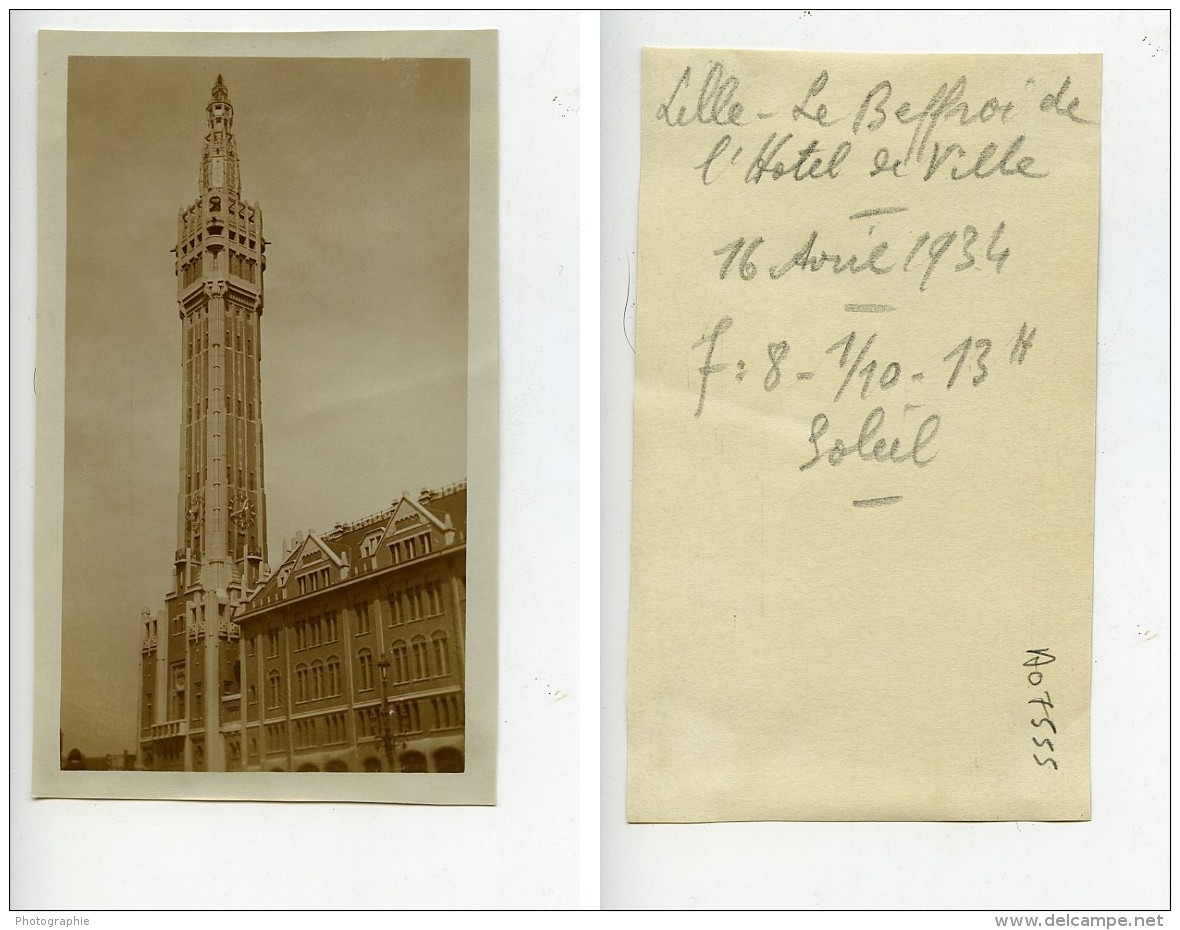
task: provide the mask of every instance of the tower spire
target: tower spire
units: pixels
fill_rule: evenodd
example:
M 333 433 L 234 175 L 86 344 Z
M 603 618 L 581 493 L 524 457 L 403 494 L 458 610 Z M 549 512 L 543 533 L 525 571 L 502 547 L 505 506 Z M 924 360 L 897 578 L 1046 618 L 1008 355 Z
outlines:
M 219 73 L 211 91 L 211 98 L 207 106 L 207 128 L 199 178 L 199 189 L 202 196 L 216 192 L 220 196 L 227 195 L 236 201 L 240 192 L 240 178 L 236 142 L 233 135 L 233 109 L 223 77 Z
M 261 323 L 266 246 L 261 206 L 240 200 L 237 151 L 232 133 L 233 110 L 222 75 L 218 75 L 209 103 L 197 198 L 179 211 L 174 253 L 180 335 L 181 388 L 176 547 L 172 589 L 166 597 L 166 633 L 161 633 L 152 618 L 140 618 L 153 649 L 144 648 L 142 720 L 152 722 L 140 744 L 158 756 L 157 768 L 217 771 L 241 767 L 243 705 L 240 672 L 245 661 L 234 613 L 261 581 L 267 559 L 261 387 Z

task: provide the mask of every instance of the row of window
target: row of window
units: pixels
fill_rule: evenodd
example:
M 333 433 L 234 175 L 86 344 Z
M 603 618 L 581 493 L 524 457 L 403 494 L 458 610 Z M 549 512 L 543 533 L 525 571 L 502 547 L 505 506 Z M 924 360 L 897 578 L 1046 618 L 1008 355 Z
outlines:
M 358 741 L 381 736 L 380 721 L 381 709 L 376 706 L 355 709 L 355 716 Z
M 440 616 L 444 613 L 443 589 L 439 582 L 431 582 L 423 586 L 418 586 L 399 592 L 389 592 L 393 625 L 401 625 L 410 621 Z M 339 620 L 337 611 L 330 611 L 322 615 L 296 621 L 293 626 L 295 652 L 339 640 Z M 356 627 L 355 636 L 371 633 L 371 602 L 365 601 L 355 603 Z M 268 658 L 278 657 L 279 642 L 278 627 L 272 627 L 267 632 Z M 254 655 L 254 637 L 248 641 L 249 654 Z M 299 579 L 302 590 L 305 577 Z M 329 569 L 323 569 L 319 574 L 326 573 Z
M 339 638 L 339 626 L 338 615 L 335 610 L 327 613 L 296 621 L 293 627 L 296 652 L 328 643 L 337 642 Z
M 181 270 L 182 287 L 187 287 L 201 277 L 201 268 L 200 255 L 191 261 L 184 264 Z
M 433 581 L 423 585 L 416 586 L 400 591 L 388 591 L 387 602 L 390 606 L 391 616 L 391 625 L 401 625 L 411 621 L 440 616 L 444 614 L 443 584 Z M 357 636 L 371 632 L 371 613 L 370 602 L 359 602 L 354 605 L 357 621 Z
M 335 712 L 315 717 L 291 720 L 292 748 L 297 750 L 348 743 L 347 716 L 344 712 Z M 420 700 L 394 702 L 390 708 L 390 720 L 393 736 L 413 735 L 423 732 Z M 434 721 L 431 729 L 436 731 L 461 726 L 463 722 L 462 703 L 458 694 L 448 694 L 429 699 Z M 383 738 L 381 726 L 381 710 L 378 705 L 355 710 L 357 741 Z M 272 755 L 287 751 L 287 726 L 286 721 L 265 725 L 266 752 Z M 249 761 L 257 762 L 260 754 L 257 736 L 251 732 L 248 742 Z M 237 759 L 240 749 L 236 741 L 228 740 L 227 746 L 231 759 Z
M 302 703 L 327 697 L 338 696 L 342 694 L 341 663 L 339 657 L 331 656 L 326 663 L 317 659 L 309 665 L 299 664 L 295 669 L 296 693 L 296 703 Z
M 292 735 L 292 745 L 294 749 L 302 749 L 317 745 L 316 722 L 315 718 L 293 720 L 291 729 Z
M 305 749 L 320 745 L 330 745 L 346 743 L 348 739 L 347 728 L 347 719 L 345 713 L 335 713 L 317 717 L 300 719 L 292 721 L 292 749 Z M 268 749 L 272 751 L 280 747 L 268 743 Z
M 438 582 L 429 582 L 424 585 L 411 588 L 404 591 L 388 591 L 388 602 L 391 606 L 391 625 L 400 625 L 410 621 L 439 616 L 444 613 L 443 585 Z M 356 619 L 354 635 L 361 636 L 371 633 L 372 610 L 370 601 L 361 601 L 353 604 Z M 267 657 L 274 658 L 279 657 L 279 640 L 280 626 L 271 626 L 266 633 Z M 465 578 L 456 576 L 455 581 L 459 586 L 459 601 L 457 608 L 461 614 L 465 598 Z M 320 574 L 322 582 L 328 584 L 327 569 L 321 569 Z M 307 590 L 305 577 L 301 583 L 301 592 Z M 253 655 L 253 637 L 248 644 Z M 327 641 L 321 632 L 321 643 Z M 253 473 L 248 476 L 253 486 Z
M 301 595 L 319 590 L 327 587 L 330 583 L 330 569 L 326 567 L 319 570 L 299 576 L 297 582 L 299 593 Z
M 208 329 L 206 324 L 199 330 L 195 327 L 199 324 L 193 324 L 186 335 L 186 356 L 190 361 L 202 352 L 208 350 Z M 235 331 L 228 324 L 224 331 L 224 347 L 229 350 L 240 352 L 244 350 L 248 357 L 252 352 L 252 339 L 248 331 L 243 338 L 242 331 Z M 203 368 L 199 366 L 189 371 L 194 371 L 199 374 L 203 374 Z
M 250 282 L 255 281 L 255 268 L 256 264 L 255 260 L 242 256 L 235 251 L 230 250 L 229 255 L 229 269 L 231 274 Z
M 414 559 L 421 555 L 429 554 L 432 550 L 431 536 L 428 531 L 417 535 L 391 544 L 390 548 L 393 560 L 395 564 Z
M 187 252 L 203 242 L 203 233 L 200 226 L 192 222 L 194 218 L 198 216 L 196 209 L 184 215 L 187 240 L 180 244 L 181 252 Z
M 390 703 L 389 711 L 391 728 L 391 735 L 398 736 L 420 734 L 423 730 L 421 699 L 412 699 Z M 458 694 L 448 694 L 429 700 L 434 715 L 430 730 L 446 729 L 461 725 L 463 721 L 462 702 Z M 381 726 L 381 708 L 376 706 L 355 709 L 355 717 L 358 742 L 383 737 Z
M 253 401 L 245 403 L 240 395 L 235 397 L 233 390 L 227 387 L 226 394 L 226 414 L 229 419 L 229 425 L 234 426 L 233 417 L 251 419 L 255 418 L 255 405 Z M 208 396 L 194 398 L 186 408 L 187 426 L 192 432 L 192 420 L 200 420 L 208 415 Z M 190 444 L 194 445 L 201 442 L 200 425 L 196 433 L 192 433 L 192 439 Z M 191 491 L 191 482 L 188 490 Z M 229 472 L 227 466 L 227 477 Z
M 324 742 L 329 745 L 348 742 L 346 713 L 339 712 L 326 715 L 321 718 L 315 718 L 322 720 L 324 724 L 325 737 Z
M 302 718 L 291 721 L 292 748 L 298 750 L 348 743 L 347 716 L 343 711 L 315 717 Z M 396 702 L 390 708 L 390 718 L 393 735 L 414 735 L 422 732 L 422 725 L 419 700 Z M 358 741 L 380 738 L 384 735 L 381 728 L 381 709 L 377 706 L 356 709 L 355 716 Z M 285 749 L 285 727 L 267 727 L 267 743 L 268 753 Z M 451 695 L 449 713 L 457 716 L 460 703 L 457 696 Z M 434 729 L 441 729 L 454 724 L 440 725 Z
M 416 620 L 428 617 L 443 615 L 443 604 L 442 585 L 437 582 L 431 582 L 423 586 L 412 587 L 400 592 L 389 592 L 389 601 L 392 611 L 392 624 L 399 625 L 411 620 Z
M 408 644 L 403 640 L 394 641 L 389 650 L 389 672 L 392 683 L 399 684 L 446 676 L 450 673 L 448 642 L 444 631 L 435 631 L 428 642 L 424 636 L 417 636 Z M 295 667 L 295 703 L 303 703 L 341 695 L 343 688 L 342 664 L 339 656 L 331 656 L 325 660 L 316 659 L 309 664 L 301 663 Z M 357 686 L 360 691 L 370 690 L 375 686 L 373 652 L 366 647 L 357 652 Z M 267 708 L 273 709 L 281 708 L 283 699 L 281 675 L 278 670 L 270 670 L 267 679 Z M 256 700 L 256 691 L 252 684 L 248 690 L 248 701 L 253 704 Z
M 461 726 L 463 722 L 462 705 L 457 694 L 448 694 L 431 698 L 430 702 L 434 711 L 435 729 L 443 729 Z
M 408 734 L 419 733 L 422 729 L 418 700 L 410 700 L 395 703 L 390 709 L 391 721 L 394 725 L 396 734 Z
M 405 641 L 399 640 L 391 645 L 389 655 L 391 677 L 394 683 L 404 683 L 413 680 L 418 681 L 449 674 L 449 658 L 446 633 L 437 631 L 432 634 L 429 644 L 423 635 L 412 638 L 408 648 Z

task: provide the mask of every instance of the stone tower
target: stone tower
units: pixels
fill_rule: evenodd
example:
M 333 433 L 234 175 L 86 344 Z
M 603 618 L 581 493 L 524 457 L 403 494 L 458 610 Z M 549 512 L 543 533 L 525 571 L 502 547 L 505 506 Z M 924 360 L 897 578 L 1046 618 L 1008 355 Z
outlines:
M 260 372 L 265 244 L 260 206 L 241 200 L 241 181 L 229 93 L 219 74 L 207 106 L 207 127 L 199 170 L 197 200 L 179 211 L 175 252 L 178 312 L 181 326 L 181 379 L 179 485 L 177 501 L 177 536 L 172 589 L 166 598 L 166 632 L 150 621 L 145 635 L 144 664 L 150 662 L 146 642 L 154 643 L 154 676 L 145 667 L 141 701 L 141 739 L 159 768 L 218 771 L 240 767 L 241 680 L 233 610 L 266 572 L 266 517 Z

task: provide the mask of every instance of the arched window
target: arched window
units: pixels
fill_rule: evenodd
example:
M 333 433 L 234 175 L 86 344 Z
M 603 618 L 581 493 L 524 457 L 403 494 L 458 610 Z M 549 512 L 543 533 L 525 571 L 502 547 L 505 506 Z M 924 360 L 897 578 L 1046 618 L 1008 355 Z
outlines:
M 281 680 L 280 673 L 276 670 L 272 670 L 268 676 L 267 708 L 278 708 L 282 706 L 282 701 L 280 688 L 281 684 Z
M 403 640 L 399 640 L 391 646 L 391 669 L 394 683 L 403 683 L 409 681 L 409 664 L 407 644 Z
M 433 652 L 435 667 L 434 671 L 436 676 L 444 676 L 448 674 L 449 670 L 449 664 L 447 646 L 447 636 L 442 630 L 433 632 L 432 637 Z
M 360 650 L 358 656 L 359 690 L 370 690 L 373 686 L 373 666 L 372 653 L 368 648 Z
M 337 696 L 341 694 L 341 663 L 339 657 L 335 656 L 331 656 L 327 661 L 326 668 L 326 679 L 327 695 L 332 696 Z
M 317 659 L 311 663 L 310 672 L 311 683 L 310 684 L 310 699 L 317 700 L 324 696 L 324 665 L 322 661 Z
M 296 700 L 301 703 L 308 701 L 309 687 L 308 689 L 309 679 L 308 670 L 307 666 L 301 663 L 295 668 L 296 686 Z
M 411 641 L 411 650 L 413 661 L 413 675 L 415 680 L 422 680 L 430 677 L 430 660 L 427 643 L 424 637 L 418 636 Z

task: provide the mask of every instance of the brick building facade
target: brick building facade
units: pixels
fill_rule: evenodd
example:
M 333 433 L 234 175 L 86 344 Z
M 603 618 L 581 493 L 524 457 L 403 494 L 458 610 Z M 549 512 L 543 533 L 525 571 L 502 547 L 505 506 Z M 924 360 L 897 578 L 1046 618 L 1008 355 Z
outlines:
M 243 767 L 253 771 L 386 771 L 443 772 L 463 771 L 466 492 L 463 484 L 409 498 L 404 496 L 386 511 L 324 533 L 298 537 L 279 566 L 236 616 L 241 638 Z

